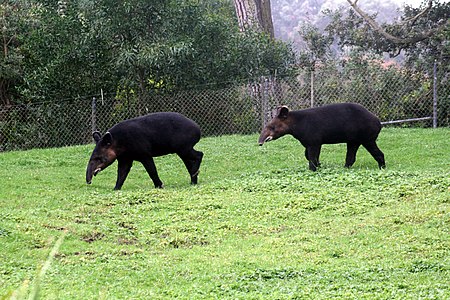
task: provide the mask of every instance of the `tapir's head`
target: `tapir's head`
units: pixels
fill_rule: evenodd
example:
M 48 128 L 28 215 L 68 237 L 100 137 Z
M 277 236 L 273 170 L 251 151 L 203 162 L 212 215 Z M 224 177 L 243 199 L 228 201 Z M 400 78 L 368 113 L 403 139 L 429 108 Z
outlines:
M 289 116 L 289 110 L 287 106 L 282 106 L 277 108 L 276 116 L 268 123 L 262 131 L 259 140 L 259 145 L 262 146 L 266 142 L 278 139 L 286 134 L 290 133 Z
M 96 143 L 96 145 L 93 151 L 87 166 L 86 175 L 86 180 L 87 184 L 90 184 L 92 180 L 92 177 L 97 175 L 101 171 L 105 169 L 115 161 L 117 156 L 115 144 L 112 136 L 110 132 L 106 132 L 103 136 L 97 131 L 93 133 L 93 137 Z

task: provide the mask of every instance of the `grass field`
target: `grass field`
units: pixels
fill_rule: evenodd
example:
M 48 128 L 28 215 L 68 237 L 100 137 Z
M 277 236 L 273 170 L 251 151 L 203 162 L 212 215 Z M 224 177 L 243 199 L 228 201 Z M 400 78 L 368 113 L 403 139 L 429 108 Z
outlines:
M 190 186 L 187 172 L 178 157 L 172 155 L 155 159 L 165 190 L 156 190 L 141 165 L 136 162 L 121 192 L 113 191 L 117 168 L 115 164 L 94 178 L 92 185 L 85 185 L 85 169 L 93 146 L 0 153 L 0 299 L 20 298 L 66 299 L 331 299 L 450 299 L 450 129 L 406 129 L 384 128 L 379 138 L 379 146 L 385 153 L 387 168 L 381 171 L 365 149 L 360 148 L 354 168 L 344 169 L 345 145 L 325 145 L 321 157 L 322 166 L 317 173 L 309 171 L 300 144 L 289 136 L 261 147 L 257 146 L 257 135 L 203 138 L 196 148 L 205 153 L 198 186 Z

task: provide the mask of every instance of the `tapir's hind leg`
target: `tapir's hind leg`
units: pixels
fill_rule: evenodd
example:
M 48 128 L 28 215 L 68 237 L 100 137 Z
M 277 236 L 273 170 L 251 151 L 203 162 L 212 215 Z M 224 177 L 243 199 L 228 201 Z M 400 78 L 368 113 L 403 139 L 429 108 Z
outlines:
M 363 145 L 378 163 L 380 169 L 383 168 L 385 168 L 385 161 L 383 152 L 379 149 L 376 143 L 376 141 L 372 141 L 368 142 L 363 144 Z
M 190 175 L 192 184 L 197 184 L 200 165 L 202 161 L 203 155 L 203 153 L 192 148 L 190 150 L 179 153 L 178 154 L 178 155 L 183 161 Z
M 356 154 L 360 144 L 357 144 L 347 143 L 347 152 L 346 156 L 345 167 L 349 168 L 350 167 L 353 165 L 356 160 Z

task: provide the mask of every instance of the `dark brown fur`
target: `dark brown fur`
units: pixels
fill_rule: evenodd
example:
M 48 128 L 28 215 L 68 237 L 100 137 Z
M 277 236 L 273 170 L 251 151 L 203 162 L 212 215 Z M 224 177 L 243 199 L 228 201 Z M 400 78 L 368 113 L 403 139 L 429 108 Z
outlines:
M 384 155 L 377 145 L 376 140 L 381 129 L 381 124 L 378 118 L 362 106 L 358 104 L 350 103 L 341 103 L 297 111 L 291 111 L 285 106 L 278 108 L 277 115 L 262 131 L 259 140 L 259 144 L 262 145 L 268 141 L 277 139 L 282 136 L 290 134 L 296 138 L 306 148 L 305 152 L 305 156 L 309 162 L 309 169 L 315 171 L 319 165 L 319 158 L 322 144 L 347 143 L 347 151 L 345 167 L 351 167 L 355 161 L 358 148 L 362 145 L 366 148 L 378 163 L 380 168 L 384 168 L 385 164 Z
M 89 161 L 86 172 L 86 182 L 90 184 L 93 176 L 109 166 L 116 160 L 118 161 L 118 171 L 115 189 L 120 190 L 132 166 L 134 160 L 142 163 L 157 189 L 162 188 L 163 184 L 158 175 L 153 157 L 176 153 L 183 161 L 191 177 L 191 183 L 196 184 L 203 153 L 193 149 L 194 145 L 200 140 L 200 128 L 195 122 L 178 113 L 160 112 L 120 122 L 107 131 L 103 136 L 98 132 L 93 132 L 93 137 L 96 142 L 96 146 Z

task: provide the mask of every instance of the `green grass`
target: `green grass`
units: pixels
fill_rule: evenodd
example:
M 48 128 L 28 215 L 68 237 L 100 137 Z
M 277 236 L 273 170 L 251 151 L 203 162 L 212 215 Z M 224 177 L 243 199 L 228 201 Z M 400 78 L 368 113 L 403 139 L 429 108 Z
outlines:
M 198 186 L 190 186 L 188 175 L 180 159 L 173 155 L 157 158 L 156 164 L 166 189 L 156 190 L 141 165 L 136 162 L 121 192 L 113 191 L 116 175 L 116 164 L 95 177 L 91 186 L 85 184 L 85 168 L 93 146 L 0 153 L 0 299 L 32 297 L 36 287 L 42 299 L 264 299 L 450 299 L 450 129 L 402 129 L 384 128 L 379 138 L 379 145 L 386 155 L 387 170 L 378 170 L 377 164 L 363 148 L 359 150 L 356 163 L 352 169 L 344 169 L 345 145 L 324 145 L 321 157 L 322 166 L 317 173 L 308 171 L 303 149 L 295 139 L 288 136 L 258 148 L 256 136 L 227 136 L 202 139 L 197 148 L 205 153 Z

